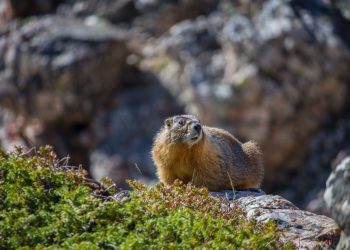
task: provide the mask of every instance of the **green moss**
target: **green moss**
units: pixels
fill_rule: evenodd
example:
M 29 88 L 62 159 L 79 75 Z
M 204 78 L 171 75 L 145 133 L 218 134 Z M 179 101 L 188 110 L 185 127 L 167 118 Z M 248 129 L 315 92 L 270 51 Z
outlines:
M 89 180 L 82 169 L 69 167 L 58 160 L 50 148 L 43 148 L 34 154 L 27 154 L 19 150 L 11 154 L 0 153 L 0 249 L 141 249 L 282 249 L 292 249 L 290 244 L 282 243 L 273 223 L 259 224 L 245 220 L 242 211 L 236 207 L 231 207 L 223 200 L 219 200 L 210 196 L 207 190 L 195 188 L 189 185 L 185 186 L 178 183 L 171 187 L 159 185 L 151 189 L 136 182 L 130 183 L 133 188 L 130 198 L 125 201 L 117 201 L 107 198 L 115 193 L 117 189 L 111 181 L 105 180 L 101 184 Z

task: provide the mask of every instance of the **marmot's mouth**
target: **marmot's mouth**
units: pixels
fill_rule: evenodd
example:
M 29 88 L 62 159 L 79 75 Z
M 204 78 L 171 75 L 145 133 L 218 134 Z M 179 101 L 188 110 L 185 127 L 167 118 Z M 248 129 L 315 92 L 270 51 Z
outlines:
M 198 136 L 194 136 L 196 137 L 192 137 L 191 140 L 194 141 L 198 139 L 200 137 Z

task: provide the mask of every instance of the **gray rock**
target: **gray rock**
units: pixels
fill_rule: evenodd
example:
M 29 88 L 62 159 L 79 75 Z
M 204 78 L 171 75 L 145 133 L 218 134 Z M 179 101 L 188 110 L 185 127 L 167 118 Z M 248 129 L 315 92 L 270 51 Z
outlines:
M 337 249 L 350 249 L 350 191 L 350 157 L 348 157 L 343 160 L 331 174 L 328 179 L 326 185 L 326 190 L 324 196 L 325 202 L 330 212 L 331 216 L 337 223 L 342 230 L 342 236 Z
M 11 104 L 10 109 L 24 111 L 28 116 L 38 118 L 45 123 L 63 120 L 72 122 L 82 120 L 94 112 L 94 105 L 98 101 L 102 102 L 110 97 L 121 85 L 127 51 L 125 47 L 123 33 L 110 27 L 102 26 L 89 26 L 78 20 L 58 17 L 45 17 L 43 18 L 35 18 L 14 30 L 7 36 L 0 37 L 1 42 L 5 43 L 1 56 L 4 60 L 5 69 L 0 72 L 0 80 L 1 86 L 0 99 L 3 105 L 5 100 Z M 97 101 L 91 102 L 92 98 Z
M 261 222 L 266 222 L 272 220 L 277 223 L 277 228 L 283 232 L 285 239 L 294 242 L 294 243 L 298 249 L 334 249 L 339 239 L 339 229 L 334 221 L 326 216 L 318 215 L 306 211 L 300 210 L 293 204 L 280 196 L 268 195 L 264 195 L 255 197 L 251 196 L 241 198 L 235 201 L 245 212 L 248 219 L 252 219 Z
M 292 203 L 282 197 L 274 195 L 266 195 L 265 192 L 260 189 L 252 189 L 248 190 L 238 190 L 234 192 L 229 190 L 220 192 L 210 192 L 215 197 L 224 197 L 239 205 L 246 214 L 247 218 L 253 220 L 264 223 L 272 220 L 277 223 L 277 228 L 284 233 L 284 240 L 294 242 L 298 249 L 334 249 L 339 239 L 339 229 L 333 220 L 325 216 L 314 214 L 306 211 L 300 210 Z

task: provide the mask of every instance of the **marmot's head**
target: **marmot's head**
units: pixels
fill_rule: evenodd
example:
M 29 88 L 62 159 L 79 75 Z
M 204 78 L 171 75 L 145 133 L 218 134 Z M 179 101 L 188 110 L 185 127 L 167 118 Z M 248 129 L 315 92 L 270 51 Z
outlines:
M 177 115 L 179 116 L 174 116 L 166 119 L 164 129 L 167 130 L 169 137 L 172 142 L 179 143 L 183 143 L 187 144 L 191 146 L 201 141 L 203 135 L 202 126 L 198 118 L 194 116 L 190 115 Z

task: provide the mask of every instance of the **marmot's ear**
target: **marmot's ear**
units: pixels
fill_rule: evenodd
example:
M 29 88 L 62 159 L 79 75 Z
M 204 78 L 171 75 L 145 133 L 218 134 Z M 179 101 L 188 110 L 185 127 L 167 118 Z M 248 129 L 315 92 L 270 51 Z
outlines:
M 168 127 L 171 127 L 173 122 L 172 120 L 174 119 L 170 118 L 167 118 L 164 123 L 166 123 L 164 124 Z

